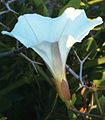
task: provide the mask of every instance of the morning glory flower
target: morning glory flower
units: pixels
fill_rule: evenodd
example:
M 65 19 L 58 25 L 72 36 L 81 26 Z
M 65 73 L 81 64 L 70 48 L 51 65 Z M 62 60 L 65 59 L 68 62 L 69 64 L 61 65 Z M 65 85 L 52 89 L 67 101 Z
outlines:
M 83 38 L 87 35 L 88 35 L 89 31 L 93 29 L 96 26 L 103 23 L 101 22 L 103 22 L 101 17 L 98 17 L 92 21 L 88 19 L 86 15 L 84 10 L 81 9 L 67 8 L 61 16 L 54 18 L 46 17 L 36 14 L 26 14 L 22 15 L 18 18 L 18 22 L 16 24 L 14 28 L 11 32 L 3 31 L 1 32 L 4 34 L 6 34 L 15 38 L 21 42 L 22 44 L 28 48 L 32 48 L 36 53 L 38 53 L 45 62 L 46 63 L 54 78 L 57 89 L 60 96 L 63 100 L 63 101 L 70 99 L 69 89 L 65 74 L 65 66 L 67 57 L 71 47 L 77 42 L 81 42 Z M 64 95 L 66 91 L 67 95 Z M 63 96 L 62 94 L 63 91 Z

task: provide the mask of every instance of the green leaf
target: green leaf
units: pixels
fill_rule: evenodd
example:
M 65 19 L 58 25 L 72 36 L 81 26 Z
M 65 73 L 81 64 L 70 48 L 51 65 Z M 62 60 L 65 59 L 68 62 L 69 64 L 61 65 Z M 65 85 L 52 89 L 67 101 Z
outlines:
M 58 16 L 59 12 L 59 9 L 55 7 L 53 9 L 52 15 L 51 15 L 53 18 L 57 16 Z
M 78 45 L 76 49 L 77 49 L 77 52 L 80 57 L 84 57 L 87 56 L 88 53 L 91 52 L 91 55 L 89 57 L 93 58 L 93 60 L 97 53 L 97 44 L 93 37 L 91 37 L 85 40 L 80 44 Z M 81 51 L 81 52 L 80 53 L 80 51 Z
M 74 105 L 77 99 L 76 96 L 76 94 L 73 94 L 72 97 L 72 104 Z
M 59 0 L 59 1 L 62 5 L 66 5 L 65 4 L 67 0 Z
M 0 113 L 4 112 L 10 108 L 12 104 L 12 103 L 3 97 L 0 97 Z
M 105 97 L 103 96 L 99 98 L 99 100 L 102 110 L 105 116 Z
M 97 73 L 97 75 L 98 77 L 100 73 L 101 74 L 101 78 L 97 80 L 92 81 L 98 86 L 96 87 L 100 87 L 98 88 L 102 90 L 104 89 L 105 91 L 105 71 L 102 72 L 101 70 L 100 72 L 96 72 L 95 72 L 93 76 L 96 76 L 96 73 Z
M 1 117 L 0 120 L 7 120 L 7 117 Z
M 23 85 L 27 83 L 26 82 L 24 79 L 21 79 L 13 83 L 7 87 L 1 90 L 0 91 L 0 96 L 2 96 L 8 93 L 17 88 L 18 88 Z
M 41 76 L 52 86 L 53 86 L 53 82 L 52 81 L 44 71 L 37 65 L 36 66 L 36 67 Z
M 96 58 L 98 59 L 88 61 L 85 63 L 83 64 L 85 65 L 84 68 L 85 69 L 99 65 L 105 64 L 105 57 L 100 57 L 102 58 Z
M 102 1 L 104 2 L 101 2 L 101 7 L 100 8 L 102 11 L 101 15 L 102 14 L 105 16 L 104 12 L 105 14 L 105 0 Z
M 81 0 L 70 0 L 61 10 L 59 14 L 60 15 L 63 13 L 66 8 L 72 7 L 77 9 L 80 8 L 80 4 Z
M 45 5 L 43 0 L 29 0 L 33 5 L 35 8 L 35 12 L 37 12 L 37 13 L 45 16 L 49 16 L 49 13 L 46 6 Z
M 97 52 L 97 44 L 95 40 L 93 40 L 95 39 L 91 37 L 89 38 L 88 39 L 86 44 L 87 46 L 86 50 L 88 53 L 92 51 L 91 55 L 90 56 L 94 58 L 96 56 Z
M 72 111 L 68 110 L 68 114 L 69 120 L 71 120 L 72 120 L 77 118 L 76 114 Z M 71 118 L 72 118 L 73 119 L 71 119 Z
M 90 5 L 95 4 L 96 3 L 104 1 L 102 0 L 92 0 L 87 3 Z

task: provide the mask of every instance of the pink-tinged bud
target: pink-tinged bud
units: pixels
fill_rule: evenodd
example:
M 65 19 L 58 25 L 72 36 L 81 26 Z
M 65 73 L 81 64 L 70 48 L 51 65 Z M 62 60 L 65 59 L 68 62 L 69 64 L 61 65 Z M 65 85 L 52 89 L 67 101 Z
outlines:
M 69 89 L 68 82 L 64 80 L 62 80 L 61 86 L 61 90 L 65 100 L 69 101 L 70 99 L 70 93 Z
M 64 103 L 65 101 L 65 103 L 70 101 L 70 93 L 69 86 L 67 80 L 61 80 L 63 81 L 55 80 L 54 78 L 54 82 L 58 93 L 60 98 L 61 98 Z

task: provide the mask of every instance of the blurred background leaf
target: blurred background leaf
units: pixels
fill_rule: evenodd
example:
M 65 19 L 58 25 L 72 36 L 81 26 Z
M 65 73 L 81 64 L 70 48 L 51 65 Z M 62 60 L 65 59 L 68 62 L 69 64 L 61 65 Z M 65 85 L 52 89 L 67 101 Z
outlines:
M 68 2 L 60 11 L 59 15 L 61 15 L 64 11 L 65 9 L 71 7 L 79 9 L 80 8 L 80 4 L 81 0 L 72 0 L 68 1 Z

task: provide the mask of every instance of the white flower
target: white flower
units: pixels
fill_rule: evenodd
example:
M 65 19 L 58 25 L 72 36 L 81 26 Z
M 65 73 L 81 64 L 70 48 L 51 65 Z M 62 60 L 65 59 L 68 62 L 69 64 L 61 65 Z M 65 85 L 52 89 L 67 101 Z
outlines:
M 3 34 L 6 34 L 11 36 L 15 38 L 21 42 L 22 44 L 28 48 L 31 48 L 40 55 L 45 62 L 47 64 L 55 79 L 62 81 L 62 79 L 66 79 L 65 76 L 65 66 L 67 57 L 70 49 L 73 45 L 74 43 L 79 42 L 87 35 L 88 35 L 89 31 L 93 29 L 96 26 L 102 23 L 103 22 L 100 16 L 92 21 L 89 20 L 86 15 L 84 10 L 77 9 L 71 8 L 67 8 L 62 15 L 56 18 L 44 17 L 40 15 L 36 14 L 27 14 L 20 16 L 17 23 L 14 28 L 11 32 L 2 31 Z

